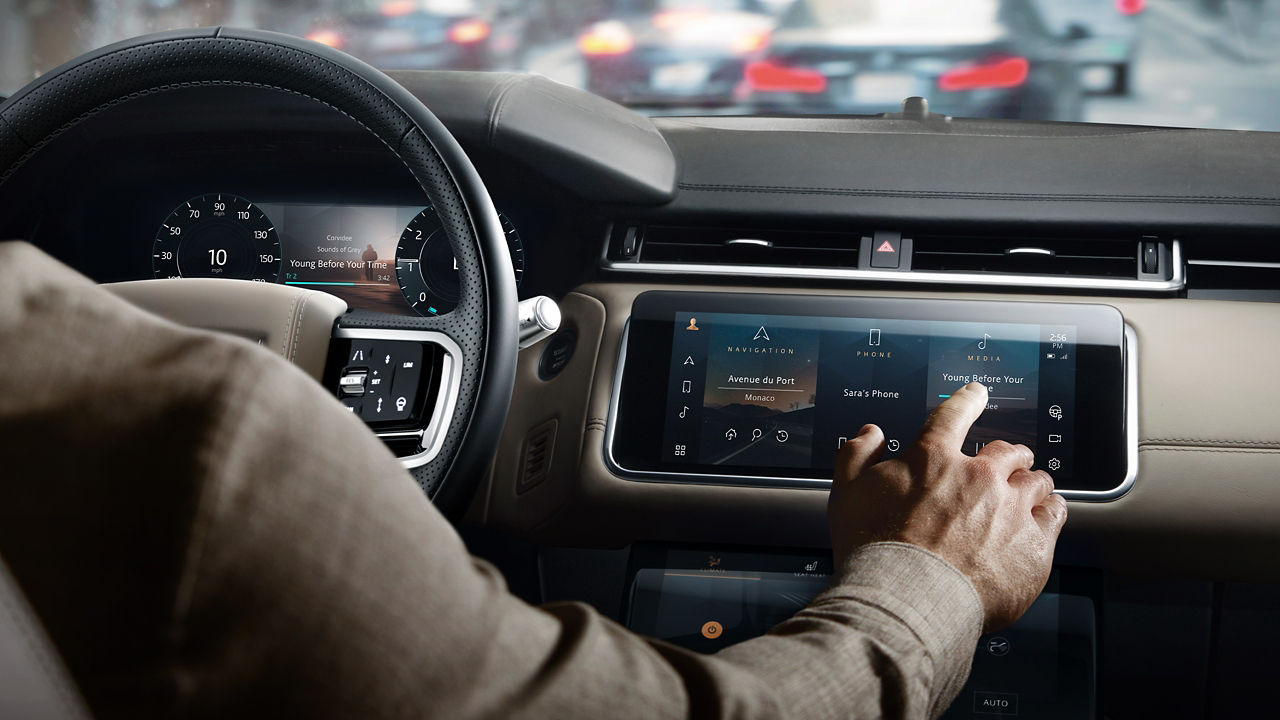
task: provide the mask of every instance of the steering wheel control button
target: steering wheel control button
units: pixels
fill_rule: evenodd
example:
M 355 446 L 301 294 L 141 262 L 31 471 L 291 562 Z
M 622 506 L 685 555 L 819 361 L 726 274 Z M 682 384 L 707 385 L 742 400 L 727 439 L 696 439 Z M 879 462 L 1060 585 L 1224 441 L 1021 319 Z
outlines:
M 365 371 L 350 371 L 342 376 L 339 381 L 340 389 L 343 395 L 350 396 L 360 396 L 365 395 L 367 374 Z
M 720 622 L 714 621 L 708 621 L 701 626 L 701 633 L 705 638 L 713 640 L 719 639 L 723 633 L 723 628 Z

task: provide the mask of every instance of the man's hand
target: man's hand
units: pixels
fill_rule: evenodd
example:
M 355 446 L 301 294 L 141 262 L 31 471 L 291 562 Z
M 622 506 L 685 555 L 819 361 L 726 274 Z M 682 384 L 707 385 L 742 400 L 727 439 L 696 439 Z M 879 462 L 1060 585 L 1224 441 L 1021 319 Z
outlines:
M 969 429 L 986 407 L 987 389 L 974 382 L 962 388 L 932 412 L 916 442 L 899 458 L 879 463 L 886 442 L 879 426 L 867 425 L 838 452 L 829 504 L 829 519 L 837 568 L 859 546 L 878 541 L 909 542 L 939 554 L 969 578 L 984 604 L 986 631 L 1005 627 L 1023 614 L 1043 587 L 1050 572 L 1055 544 L 1068 512 L 1064 498 L 1053 494 L 1053 479 L 1044 471 L 1031 471 L 1034 459 L 1030 448 L 999 441 L 985 445 L 975 458 L 962 455 L 961 448 Z

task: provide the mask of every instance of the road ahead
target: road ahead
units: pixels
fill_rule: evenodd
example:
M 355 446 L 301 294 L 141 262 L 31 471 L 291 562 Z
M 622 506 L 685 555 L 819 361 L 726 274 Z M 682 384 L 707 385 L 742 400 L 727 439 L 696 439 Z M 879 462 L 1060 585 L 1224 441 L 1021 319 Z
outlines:
M 1094 122 L 1266 130 L 1280 130 L 1280 55 L 1273 61 L 1245 53 L 1233 36 L 1237 31 L 1230 18 L 1215 20 L 1200 16 L 1188 2 L 1151 2 L 1143 19 L 1146 23 L 1134 72 L 1133 94 L 1123 98 L 1092 98 L 1086 106 L 1085 120 Z
M 1261 21 L 1262 29 L 1244 37 L 1240 17 L 1211 18 L 1200 14 L 1190 0 L 1151 0 L 1144 15 L 1142 37 L 1134 70 L 1132 94 L 1125 97 L 1096 97 L 1087 99 L 1083 119 L 1089 122 L 1265 130 L 1280 131 L 1280 0 L 1275 0 Z M 530 70 L 580 88 L 584 83 L 583 66 L 572 42 L 568 41 L 532 53 Z M 713 112 L 748 112 L 742 108 L 728 108 Z M 1273 59 L 1261 51 L 1274 46 Z M 708 112 L 700 109 L 689 110 L 695 113 Z

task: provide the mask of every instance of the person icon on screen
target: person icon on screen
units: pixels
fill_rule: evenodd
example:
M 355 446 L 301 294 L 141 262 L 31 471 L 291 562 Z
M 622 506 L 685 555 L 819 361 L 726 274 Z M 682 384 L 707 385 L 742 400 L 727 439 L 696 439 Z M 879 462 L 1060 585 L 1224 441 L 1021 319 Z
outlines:
M 374 267 L 373 263 L 378 259 L 378 255 L 376 251 L 370 243 L 362 254 L 361 258 L 364 263 L 365 279 L 370 282 L 374 281 Z
M 697 327 L 696 322 L 697 322 L 696 317 L 691 317 L 689 322 L 689 326 L 685 329 L 688 331 L 697 331 L 701 329 Z

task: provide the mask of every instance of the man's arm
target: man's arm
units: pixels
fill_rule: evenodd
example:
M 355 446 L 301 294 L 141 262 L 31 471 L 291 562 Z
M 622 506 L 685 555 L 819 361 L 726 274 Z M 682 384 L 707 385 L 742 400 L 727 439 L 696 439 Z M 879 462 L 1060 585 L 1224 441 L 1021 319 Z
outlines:
M 1036 537 L 1027 524 L 1049 517 L 1044 484 L 1000 475 L 1023 459 L 965 458 L 945 444 L 982 410 L 972 393 L 942 407 L 908 460 L 875 464 L 884 438 L 871 427 L 842 450 L 831 510 L 838 571 L 831 587 L 806 609 L 768 634 L 708 657 L 638 637 L 579 603 L 532 608 L 510 595 L 494 569 L 470 558 L 456 534 L 376 437 L 301 371 L 250 344 L 176 327 L 133 308 L 43 257 L 0 246 L 0 341 L 14 351 L 9 368 L 24 390 L 0 400 L 0 438 L 8 458 L 0 548 L 61 650 L 97 717 L 284 717 L 853 717 L 937 715 L 960 688 L 980 624 L 1011 620 L 1043 584 L 1061 514 Z M 1011 560 L 1001 541 L 1028 545 L 1031 571 L 975 594 L 970 579 Z M 975 532 L 985 522 L 997 531 Z
M 180 619 L 195 655 L 216 660 L 194 685 L 188 709 L 196 716 L 227 716 L 278 700 L 279 708 L 316 716 L 393 716 L 426 710 L 443 717 L 922 717 L 939 715 L 960 690 L 980 628 L 1013 603 L 1028 605 L 1046 577 L 1053 542 L 1043 536 L 1031 545 L 1037 572 L 983 598 L 955 563 L 972 557 L 998 569 L 1019 553 L 1000 548 L 1004 543 L 1030 541 L 1020 523 L 995 519 L 1020 509 L 1004 501 L 1022 497 L 1005 478 L 1030 460 L 1020 451 L 966 459 L 958 450 L 965 431 L 985 403 L 985 393 L 967 388 L 939 412 L 905 462 L 872 466 L 884 439 L 871 427 L 843 452 L 833 505 L 838 573 L 833 585 L 808 608 L 767 635 L 709 657 L 638 637 L 579 603 L 531 608 L 509 594 L 495 570 L 470 558 L 458 537 L 365 427 L 299 373 L 256 352 L 254 379 L 239 395 L 251 399 L 228 423 L 226 463 L 209 479 L 196 526 L 205 528 L 183 583 L 191 606 Z M 996 528 L 981 535 L 951 533 L 956 518 Z M 855 504 L 870 516 L 858 519 L 841 502 L 862 492 L 876 498 Z M 924 548 L 927 542 L 952 554 L 954 562 Z M 856 539 L 845 539 L 852 522 L 859 522 Z M 954 437 L 954 458 L 941 448 Z M 880 498 L 888 484 L 902 493 Z M 1027 504 L 1026 522 L 1039 529 Z M 294 421 L 281 423 L 282 407 Z

